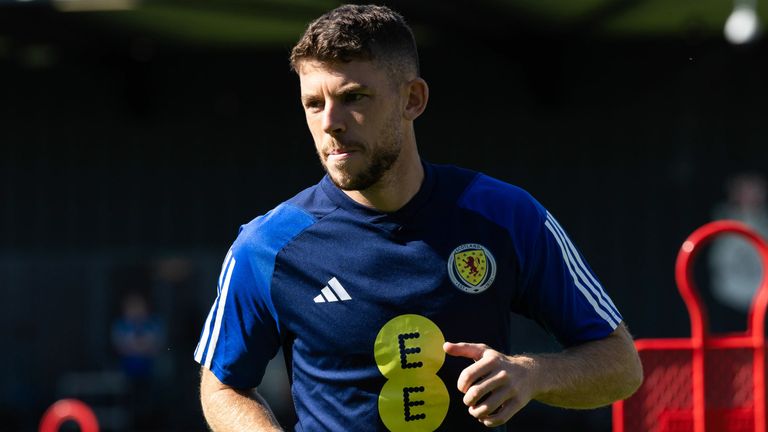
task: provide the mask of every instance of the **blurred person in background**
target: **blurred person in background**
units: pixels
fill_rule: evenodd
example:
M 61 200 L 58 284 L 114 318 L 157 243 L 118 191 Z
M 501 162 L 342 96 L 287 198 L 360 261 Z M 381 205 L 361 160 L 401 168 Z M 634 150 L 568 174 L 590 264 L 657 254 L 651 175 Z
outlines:
M 114 321 L 112 327 L 112 342 L 118 357 L 121 370 L 128 379 L 130 384 L 130 390 L 129 401 L 133 419 L 133 426 L 138 430 L 144 431 L 153 430 L 160 421 L 161 416 L 155 404 L 155 393 L 154 382 L 156 377 L 157 361 L 165 345 L 165 330 L 162 320 L 151 312 L 148 300 L 144 294 L 137 291 L 130 291 L 122 297 L 120 305 L 120 314 Z
M 143 380 L 148 379 L 152 376 L 154 363 L 163 345 L 163 329 L 160 319 L 150 314 L 148 303 L 144 295 L 137 292 L 131 292 L 124 297 L 121 303 L 121 315 L 115 320 L 112 330 L 112 339 L 114 347 L 119 356 L 121 369 L 127 377 L 133 380 Z
M 642 370 L 632 340 L 617 309 L 555 218 L 525 191 L 485 175 L 461 168 L 429 164 L 418 155 L 413 122 L 427 108 L 428 88 L 419 71 L 415 40 L 403 17 L 384 6 L 341 6 L 312 22 L 292 53 L 291 62 L 300 79 L 301 100 L 316 149 L 327 174 L 319 183 L 242 227 L 222 266 L 217 293 L 193 357 L 201 366 L 201 401 L 206 418 L 214 431 L 282 430 L 256 388 L 263 380 L 266 364 L 283 346 L 298 418 L 296 430 L 364 431 L 503 430 L 508 420 L 533 399 L 559 407 L 594 408 L 628 396 L 641 384 Z M 528 316 L 550 331 L 565 347 L 562 352 L 510 355 L 510 311 Z M 479 77 L 467 77 L 467 85 L 478 84 Z
M 709 258 L 712 294 L 715 299 L 729 309 L 721 314 L 726 322 L 721 325 L 729 326 L 727 330 L 744 327 L 746 315 L 762 276 L 763 270 L 758 255 L 753 246 L 741 237 L 732 235 L 719 237 L 712 242 Z M 764 239 L 768 239 L 768 206 L 766 202 L 767 187 L 765 177 L 760 174 L 752 172 L 744 172 L 732 176 L 727 182 L 726 187 L 727 199 L 715 207 L 713 214 L 714 220 L 727 219 L 741 221 L 759 233 Z M 712 325 L 720 325 L 715 319 Z

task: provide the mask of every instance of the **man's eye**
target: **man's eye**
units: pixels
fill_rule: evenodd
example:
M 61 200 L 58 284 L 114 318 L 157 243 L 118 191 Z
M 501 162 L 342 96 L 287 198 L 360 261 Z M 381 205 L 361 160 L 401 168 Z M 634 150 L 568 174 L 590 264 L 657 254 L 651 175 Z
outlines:
M 359 93 L 349 93 L 344 96 L 344 101 L 347 103 L 352 103 L 357 102 L 365 98 L 366 96 L 365 94 Z
M 318 100 L 309 100 L 304 103 L 305 109 L 310 110 L 314 110 L 321 109 L 322 107 L 322 102 Z

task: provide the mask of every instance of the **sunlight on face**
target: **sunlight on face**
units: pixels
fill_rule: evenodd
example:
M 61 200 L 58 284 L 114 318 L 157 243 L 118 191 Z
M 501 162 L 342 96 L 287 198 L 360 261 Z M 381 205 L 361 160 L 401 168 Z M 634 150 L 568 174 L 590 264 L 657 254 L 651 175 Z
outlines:
M 307 60 L 300 65 L 299 72 L 302 102 L 305 112 L 308 126 L 313 137 L 320 161 L 334 183 L 343 190 L 365 190 L 378 183 L 398 159 L 403 143 L 402 104 L 398 90 L 384 68 L 377 67 L 376 62 L 354 61 L 347 63 L 322 63 L 317 61 Z

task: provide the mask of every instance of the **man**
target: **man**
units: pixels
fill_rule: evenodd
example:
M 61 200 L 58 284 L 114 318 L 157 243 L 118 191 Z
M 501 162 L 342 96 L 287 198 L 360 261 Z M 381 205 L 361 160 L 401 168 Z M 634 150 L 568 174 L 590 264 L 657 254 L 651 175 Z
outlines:
M 267 362 L 283 347 L 298 418 L 296 431 L 471 431 L 501 426 L 532 399 L 560 407 L 593 408 L 630 395 L 641 384 L 641 367 L 631 339 L 616 308 L 555 219 L 524 190 L 464 169 L 428 164 L 419 158 L 413 124 L 426 107 L 429 87 L 419 76 L 418 56 L 411 31 L 400 16 L 383 6 L 345 6 L 335 9 L 312 22 L 292 52 L 291 63 L 299 77 L 306 120 L 327 175 L 318 183 L 244 226 L 224 261 L 217 295 L 194 357 L 202 365 L 201 398 L 205 416 L 214 431 L 282 430 L 256 391 Z M 566 348 L 561 353 L 541 355 L 510 355 L 510 311 L 528 316 L 547 328 Z

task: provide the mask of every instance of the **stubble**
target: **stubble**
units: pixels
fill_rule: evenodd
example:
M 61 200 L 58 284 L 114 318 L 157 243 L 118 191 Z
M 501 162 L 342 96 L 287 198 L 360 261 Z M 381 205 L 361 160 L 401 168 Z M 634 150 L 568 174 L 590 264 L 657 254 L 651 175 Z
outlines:
M 354 170 L 350 167 L 346 167 L 342 164 L 336 166 L 334 170 L 328 170 L 324 155 L 319 155 L 322 164 L 334 184 L 341 189 L 347 191 L 360 191 L 368 189 L 379 183 L 382 179 L 391 169 L 400 156 L 402 145 L 402 135 L 398 116 L 393 112 L 382 129 L 378 143 L 372 146 L 361 143 L 349 143 L 363 150 L 367 156 L 364 167 Z

